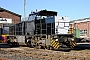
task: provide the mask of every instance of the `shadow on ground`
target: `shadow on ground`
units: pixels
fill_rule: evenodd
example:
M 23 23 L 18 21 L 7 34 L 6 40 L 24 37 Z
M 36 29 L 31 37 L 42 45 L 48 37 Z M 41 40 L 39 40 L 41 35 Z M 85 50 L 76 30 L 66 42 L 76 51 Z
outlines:
M 6 43 L 0 43 L 0 48 L 11 48 L 11 46 L 10 46 Z

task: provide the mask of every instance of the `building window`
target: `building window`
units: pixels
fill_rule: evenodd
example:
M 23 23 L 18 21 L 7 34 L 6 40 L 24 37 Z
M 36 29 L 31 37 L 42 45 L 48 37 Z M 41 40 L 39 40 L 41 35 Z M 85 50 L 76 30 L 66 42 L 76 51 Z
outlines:
M 86 36 L 87 34 L 87 30 L 80 30 L 80 36 Z

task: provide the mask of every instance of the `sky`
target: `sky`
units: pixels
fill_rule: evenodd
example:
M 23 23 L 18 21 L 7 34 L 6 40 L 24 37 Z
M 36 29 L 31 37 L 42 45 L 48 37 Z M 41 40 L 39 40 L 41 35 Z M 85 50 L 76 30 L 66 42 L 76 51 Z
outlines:
M 37 8 L 37 10 L 41 10 L 45 9 L 48 10 L 57 11 L 58 12 L 58 16 L 66 16 L 70 17 L 70 20 L 75 20 L 79 19 L 86 18 L 90 17 L 90 6 L 89 8 L 90 4 L 90 0 L 26 0 L 26 16 L 27 16 L 32 12 L 30 11 L 35 11 Z M 24 0 L 0 0 L 0 7 L 4 8 L 11 11 L 19 14 L 22 15 L 22 19 L 24 16 Z

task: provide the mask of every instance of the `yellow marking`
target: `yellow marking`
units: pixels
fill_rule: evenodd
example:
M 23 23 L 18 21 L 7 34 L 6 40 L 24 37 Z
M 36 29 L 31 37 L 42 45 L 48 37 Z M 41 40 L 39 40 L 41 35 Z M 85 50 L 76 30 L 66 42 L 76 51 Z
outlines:
M 51 41 L 55 41 L 53 40 L 51 39 Z
M 51 41 L 52 44 L 54 41 Z
M 55 40 L 51 40 L 51 44 L 53 41 Z
M 73 43 L 71 41 L 71 46 L 69 47 L 73 48 Z
M 74 42 L 74 43 L 76 47 L 76 42 Z
M 55 47 L 56 43 L 56 42 L 52 45 Z
M 76 42 L 71 42 L 72 46 L 69 46 L 72 48 L 76 46 Z
M 57 46 L 56 44 L 55 49 L 58 49 L 59 45 L 59 42 L 57 42 Z
M 59 45 L 60 43 L 58 41 L 58 45 L 57 48 L 61 47 Z
M 54 40 L 51 44 L 52 47 L 55 42 Z
M 53 41 L 52 39 L 51 44 Z
M 54 41 L 50 44 L 54 44 L 56 42 Z
M 55 47 L 56 48 L 58 44 L 57 45 L 57 41 Z
M 58 49 L 59 47 L 59 42 L 56 41 L 51 38 L 50 41 L 51 39 L 51 44 L 50 44 L 54 49 Z
M 75 42 L 72 42 L 73 45 L 76 46 Z
M 56 49 L 60 48 L 59 47 L 59 45 L 58 45 Z
M 55 47 L 57 44 L 57 43 L 58 42 L 54 41 L 51 43 L 51 47 L 52 45 L 54 49 Z
M 74 47 L 74 43 L 72 41 L 72 49 Z
M 53 44 L 50 45 L 53 46 Z
M 56 46 L 55 47 L 56 49 L 59 43 L 57 42 Z
M 54 48 L 55 50 L 56 43 L 54 44 Z

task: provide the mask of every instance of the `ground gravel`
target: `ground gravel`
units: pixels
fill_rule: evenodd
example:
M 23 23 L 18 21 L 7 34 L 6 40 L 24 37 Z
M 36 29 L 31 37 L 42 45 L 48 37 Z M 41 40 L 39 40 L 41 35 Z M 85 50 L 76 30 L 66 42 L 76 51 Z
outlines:
M 90 50 L 72 50 L 69 52 L 61 51 L 57 51 L 42 49 L 38 49 L 26 47 L 18 47 L 14 48 L 0 48 L 0 60 L 90 60 Z

